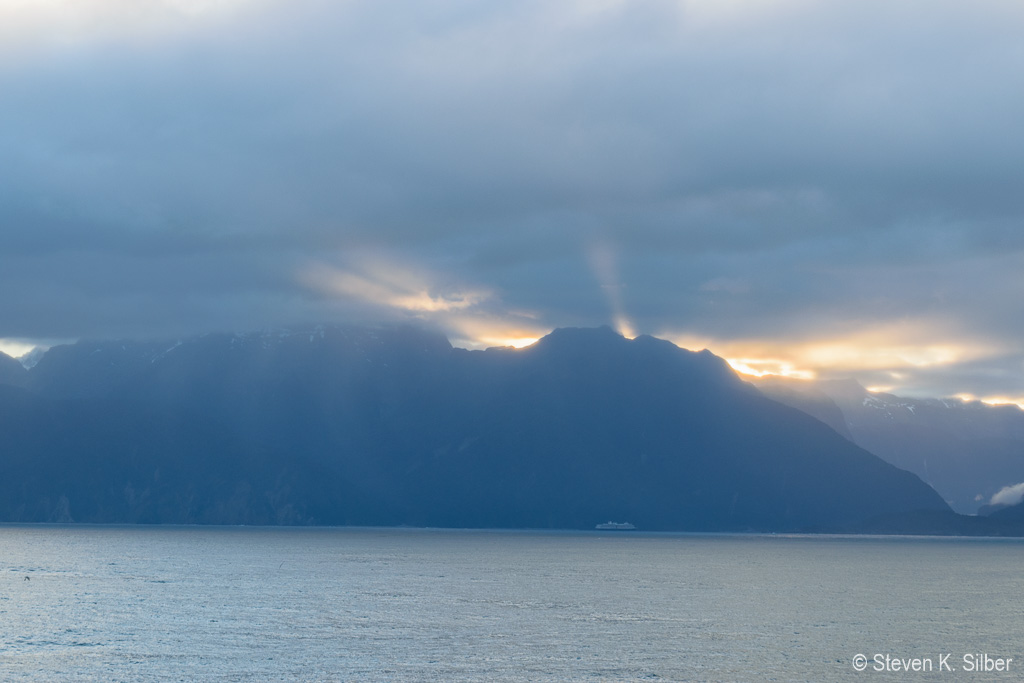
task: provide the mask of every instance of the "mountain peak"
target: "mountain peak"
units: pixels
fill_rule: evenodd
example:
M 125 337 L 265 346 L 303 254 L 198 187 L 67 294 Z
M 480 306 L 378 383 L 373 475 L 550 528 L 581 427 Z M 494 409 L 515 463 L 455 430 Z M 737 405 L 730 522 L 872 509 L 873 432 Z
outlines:
M 50 383 L 48 391 L 0 394 L 0 433 L 17 446 L 3 453 L 7 470 L 31 473 L 27 480 L 0 480 L 0 521 L 50 520 L 62 495 L 77 521 L 257 524 L 296 523 L 589 528 L 607 519 L 625 519 L 643 529 L 738 530 L 842 529 L 880 514 L 947 509 L 939 497 L 914 476 L 891 467 L 804 414 L 759 395 L 710 352 L 692 352 L 646 335 L 630 341 L 609 328 L 561 328 L 527 349 L 495 353 L 456 352 L 436 333 L 398 327 L 275 332 L 190 339 L 168 351 L 168 344 L 91 343 L 53 349 L 31 374 Z M 138 495 L 122 496 L 126 481 Z
M 568 327 L 556 328 L 539 340 L 537 345 L 569 345 L 584 344 L 588 345 L 621 343 L 628 340 L 609 326 L 605 325 L 591 328 L 583 327 Z

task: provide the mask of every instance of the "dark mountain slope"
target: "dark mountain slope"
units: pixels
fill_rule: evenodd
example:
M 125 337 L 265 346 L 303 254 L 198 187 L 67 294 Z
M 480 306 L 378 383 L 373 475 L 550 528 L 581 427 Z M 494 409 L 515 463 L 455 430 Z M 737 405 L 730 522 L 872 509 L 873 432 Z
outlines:
M 630 521 L 644 529 L 735 530 L 843 530 L 874 517 L 947 508 L 938 495 L 914 476 L 879 460 L 804 413 L 770 400 L 736 377 L 723 361 L 707 352 L 693 353 L 647 336 L 629 341 L 606 328 L 558 330 L 528 349 L 454 350 L 443 337 L 414 329 L 317 328 L 303 332 L 208 336 L 178 344 L 83 344 L 51 350 L 29 374 L 33 393 L 12 390 L 0 395 L 0 520 L 51 520 L 229 523 L 395 524 L 482 527 L 590 528 L 607 519 Z
M 805 381 L 774 378 L 756 380 L 755 384 L 771 398 L 801 409 L 834 426 L 836 420 L 830 406 L 837 406 L 854 442 L 896 466 L 915 473 L 939 492 L 956 511 L 973 514 L 1001 488 L 1024 482 L 1024 412 L 1015 406 L 994 406 L 955 399 L 914 399 L 868 391 L 854 381 Z
M 843 412 L 832 398 L 818 388 L 817 383 L 770 375 L 748 379 L 763 393 L 774 400 L 798 409 L 819 420 L 849 440 L 854 441 Z
M 28 372 L 18 360 L 0 352 L 0 385 L 24 386 L 28 378 Z

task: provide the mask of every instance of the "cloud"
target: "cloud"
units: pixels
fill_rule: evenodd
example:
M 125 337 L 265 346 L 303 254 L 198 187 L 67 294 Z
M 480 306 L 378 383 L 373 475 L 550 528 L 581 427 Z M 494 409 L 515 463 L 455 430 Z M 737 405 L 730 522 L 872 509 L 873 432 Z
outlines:
M 152 335 L 397 315 L 430 318 L 459 338 L 528 338 L 556 326 L 612 323 L 624 330 L 702 340 L 721 355 L 826 375 L 842 371 L 899 391 L 1019 396 L 1024 381 L 1019 340 L 1024 334 L 1024 198 L 1014 181 L 1024 172 L 1024 88 L 1016 87 L 1024 70 L 1024 11 L 1017 2 L 750 2 L 639 0 L 632 2 L 423 2 L 396 8 L 362 0 L 222 0 L 0 2 L 0 244 L 0 337 L 21 339 Z M 386 265 L 357 263 L 368 252 Z
M 129 0 L 90 0 L 86 2 L 67 2 L 63 0 L 0 0 L 0 55 L 43 60 L 111 44 L 140 47 L 172 42 L 199 30 L 218 25 L 222 26 L 239 11 L 257 6 L 260 0 L 150 0 L 142 3 Z
M 361 312 L 382 319 L 404 316 L 445 331 L 454 345 L 465 348 L 484 348 L 492 346 L 511 346 L 520 347 L 531 344 L 551 330 L 538 321 L 538 313 L 522 310 L 509 310 L 490 290 L 469 287 L 438 274 L 376 255 L 363 253 L 356 256 L 349 256 L 347 265 L 330 265 L 319 262 L 306 265 L 297 274 L 298 280 L 312 290 L 326 296 L 370 308 Z
M 0 353 L 3 353 L 14 358 L 18 358 L 32 351 L 38 345 L 33 341 L 28 341 L 13 339 L 0 339 Z
M 1016 403 L 1018 399 L 1000 393 L 1024 380 L 1024 355 L 1016 351 L 1012 343 L 1000 344 L 961 328 L 956 322 L 938 318 L 922 318 L 882 322 L 866 319 L 834 320 L 831 331 L 823 325 L 820 329 L 794 330 L 775 339 L 759 337 L 716 338 L 663 329 L 658 334 L 690 349 L 709 348 L 726 358 L 735 369 L 750 375 L 777 374 L 793 377 L 831 379 L 857 377 L 865 386 L 885 387 L 887 391 L 909 396 L 930 397 L 969 393 L 974 397 L 991 402 Z M 949 386 L 973 387 L 959 391 L 949 392 Z
M 990 502 L 991 505 L 1001 505 L 1010 506 L 1019 504 L 1024 497 L 1024 483 L 1004 487 L 993 496 Z
M 343 269 L 315 263 L 299 273 L 300 282 L 331 295 L 346 297 L 374 305 L 414 313 L 435 313 L 464 310 L 472 307 L 489 298 L 490 294 L 482 290 L 455 290 L 437 293 L 422 274 L 417 274 L 406 267 L 378 260 L 368 262 L 363 260 L 353 269 Z

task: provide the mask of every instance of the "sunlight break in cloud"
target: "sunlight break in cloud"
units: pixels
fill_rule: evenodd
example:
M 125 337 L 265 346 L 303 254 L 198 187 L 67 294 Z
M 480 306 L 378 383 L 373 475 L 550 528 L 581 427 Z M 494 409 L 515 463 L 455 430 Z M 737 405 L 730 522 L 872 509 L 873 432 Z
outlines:
M 71 338 L 56 339 L 50 338 L 33 339 L 25 338 L 0 338 L 0 352 L 17 359 L 25 363 L 27 358 L 32 359 L 33 352 L 42 353 L 54 346 L 73 343 L 78 340 Z M 32 360 L 26 361 L 32 364 Z
M 363 0 L 0 0 L 0 187 L 0 225 L 7 226 L 0 263 L 2 337 L 140 337 L 329 320 L 404 316 L 428 321 L 485 314 L 488 329 L 510 310 L 533 309 L 540 317 L 475 333 L 473 339 L 530 339 L 545 326 L 613 324 L 626 334 L 671 330 L 709 338 L 701 345 L 754 371 L 817 372 L 819 377 L 856 376 L 863 384 L 941 396 L 967 391 L 984 398 L 1017 397 L 1024 387 L 1024 232 L 1024 198 L 1011 182 L 1024 168 L 1024 89 L 1011 87 L 1024 68 L 1022 4 L 1002 0 L 962 3 L 778 0 L 572 0 L 562 3 L 426 2 L 395 6 Z M 312 296 L 295 271 L 341 245 L 393 250 L 426 269 L 419 282 L 397 284 L 349 260 L 315 286 L 331 295 Z M 894 322 L 926 315 L 949 321 L 915 330 Z
M 312 288 L 327 293 L 378 306 L 414 313 L 434 313 L 467 309 L 490 297 L 490 293 L 482 290 L 464 290 L 438 294 L 425 277 L 404 267 L 378 260 L 362 263 L 357 269 L 341 269 L 322 264 L 316 264 L 300 274 L 300 281 Z
M 15 358 L 19 357 L 32 351 L 37 345 L 23 340 L 13 339 L 0 339 L 0 352 Z
M 514 314 L 500 315 L 481 313 L 475 315 L 467 313 L 446 316 L 444 324 L 450 332 L 450 340 L 453 346 L 471 349 L 480 349 L 498 346 L 507 346 L 522 348 L 533 344 L 551 330 L 540 327 L 528 317 Z
M 536 314 L 528 311 L 504 311 L 489 290 L 454 287 L 446 290 L 436 287 L 437 276 L 386 260 L 363 258 L 356 267 L 341 268 L 319 263 L 312 265 L 299 274 L 299 280 L 308 287 L 320 292 L 388 310 L 402 312 L 428 321 L 444 330 L 454 346 L 473 349 L 501 346 L 523 347 L 532 344 L 549 331 L 538 323 Z M 488 310 L 483 307 L 484 302 L 498 310 Z
M 1024 397 L 989 396 L 987 396 L 980 399 L 982 403 L 994 406 L 1001 406 L 1005 405 L 1010 406 L 1015 406 L 1023 410 L 1024 410 Z
M 769 375 L 774 375 L 799 379 L 814 379 L 816 375 L 815 371 L 797 369 L 792 363 L 776 359 L 740 358 L 726 358 L 727 363 L 737 372 L 758 377 Z
M 942 321 L 920 320 L 882 321 L 842 336 L 834 334 L 823 337 L 722 339 L 683 333 L 665 333 L 659 334 L 685 348 L 706 348 L 726 359 L 736 371 L 756 376 L 773 375 L 807 379 L 818 377 L 861 376 L 871 385 L 898 392 L 904 381 L 911 377 L 911 372 L 948 367 L 1002 353 L 1004 349 L 985 341 L 970 338 L 947 327 Z M 1017 403 L 1016 400 L 984 396 L 983 401 L 991 403 Z M 882 375 L 884 384 L 877 381 Z
M 997 406 L 1012 405 L 1024 410 L 1024 397 L 1014 397 L 994 395 L 990 396 L 979 396 L 966 392 L 961 392 L 953 396 L 965 402 L 979 401 L 982 403 L 993 406 Z
M 626 316 L 622 298 L 622 285 L 617 264 L 615 253 L 609 244 L 605 242 L 596 242 L 590 246 L 587 252 L 588 262 L 599 283 L 610 308 L 615 329 L 624 337 L 632 339 L 637 335 L 631 320 Z

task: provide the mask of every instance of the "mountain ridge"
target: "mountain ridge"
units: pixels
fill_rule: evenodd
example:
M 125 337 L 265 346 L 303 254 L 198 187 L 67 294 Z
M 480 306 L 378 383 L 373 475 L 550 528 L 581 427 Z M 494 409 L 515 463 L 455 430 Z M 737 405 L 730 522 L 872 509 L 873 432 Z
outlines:
M 608 329 L 564 328 L 524 349 L 456 350 L 442 335 L 414 328 L 319 327 L 288 332 L 210 335 L 178 342 L 87 342 L 51 349 L 30 372 L 27 391 L 0 395 L 0 438 L 3 442 L 0 517 L 3 521 L 388 525 L 556 528 L 590 528 L 609 519 L 629 520 L 641 529 L 708 531 L 852 531 L 869 519 L 927 510 L 948 512 L 944 501 L 916 477 L 878 459 L 804 413 L 764 397 L 712 353 L 688 351 L 649 336 L 628 340 Z
M 1024 412 L 1015 406 L 991 406 L 980 402 L 938 398 L 916 399 L 869 391 L 853 380 L 815 381 L 770 377 L 750 380 L 769 397 L 805 411 L 830 424 L 855 443 L 893 464 L 916 474 L 939 491 L 958 513 L 975 514 L 1002 488 L 1024 482 Z

